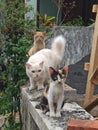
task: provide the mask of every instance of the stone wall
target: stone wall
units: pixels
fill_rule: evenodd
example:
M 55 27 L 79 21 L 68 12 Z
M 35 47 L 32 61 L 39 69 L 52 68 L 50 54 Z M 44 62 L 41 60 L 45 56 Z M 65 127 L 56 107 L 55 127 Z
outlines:
M 59 35 L 63 35 L 65 37 L 66 41 L 65 50 L 64 57 L 62 62 L 62 66 L 63 64 L 67 65 L 66 64 L 70 65 L 68 64 L 73 64 L 77 62 L 83 58 L 85 56 L 89 54 L 90 54 L 92 41 L 93 35 L 94 25 L 86 27 L 73 27 L 73 26 L 71 27 L 67 26 L 69 27 L 65 26 L 67 27 L 60 26 L 53 28 L 52 33 L 53 35 L 47 39 L 46 40 L 46 47 L 49 48 L 51 47 L 51 42 L 52 38 Z

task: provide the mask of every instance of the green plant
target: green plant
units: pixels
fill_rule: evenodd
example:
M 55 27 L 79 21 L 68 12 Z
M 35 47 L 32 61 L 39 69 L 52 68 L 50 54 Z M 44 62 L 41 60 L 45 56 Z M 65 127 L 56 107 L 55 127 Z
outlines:
M 63 24 L 61 23 L 65 23 L 65 20 L 69 20 L 70 14 L 72 11 L 76 6 L 76 2 L 74 0 L 72 1 L 58 0 L 51 0 L 57 7 L 57 11 L 56 20 L 56 24 L 60 26 L 61 25 Z M 63 14 L 62 21 L 59 21 L 59 16 L 61 13 L 62 12 Z M 62 10 L 63 10 L 64 11 L 62 11 Z
M 3 0 L 0 0 L 0 53 L 1 51 L 2 43 L 3 39 L 2 30 L 1 32 L 2 28 L 4 28 L 4 17 L 3 13 L 4 9 L 4 2 L 1 1 Z
M 53 26 L 56 25 L 55 22 L 55 17 L 53 16 L 47 16 L 47 14 L 44 15 L 44 16 L 38 13 L 37 16 L 38 16 L 39 24 L 38 30 L 46 31 L 49 35 L 49 33 L 50 31 Z
M 6 69 L 2 73 L 2 78 L 5 83 L 5 87 L 3 91 L 0 94 L 0 115 L 2 115 L 6 118 L 4 126 L 3 124 L 4 130 L 21 130 L 22 125 L 21 122 L 20 103 L 20 86 L 26 82 L 27 78 L 25 71 L 25 63 L 27 59 L 27 57 L 26 56 L 28 47 L 31 45 L 32 41 L 32 35 L 31 30 L 35 29 L 35 20 L 29 19 L 25 19 L 24 17 L 25 13 L 31 10 L 31 7 L 25 7 L 23 0 L 6 0 L 6 4 L 3 11 L 5 26 L 2 30 L 4 38 L 2 45 L 0 60 L 2 64 L 5 64 Z M 19 116 L 19 120 L 17 122 L 16 118 L 17 112 Z
M 89 26 L 94 23 L 95 23 L 95 20 L 94 19 L 90 19 L 89 24 L 88 22 L 88 26 Z
M 62 26 L 83 26 L 83 21 L 81 16 L 77 16 L 79 17 L 75 18 L 71 21 L 65 22 L 67 23 L 62 24 Z

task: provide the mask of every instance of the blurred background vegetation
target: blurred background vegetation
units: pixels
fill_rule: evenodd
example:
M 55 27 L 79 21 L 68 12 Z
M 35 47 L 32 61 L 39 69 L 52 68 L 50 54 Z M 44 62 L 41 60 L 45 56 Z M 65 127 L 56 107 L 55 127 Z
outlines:
M 20 104 L 20 86 L 26 82 L 25 65 L 27 58 L 26 56 L 28 47 L 32 44 L 32 33 L 31 33 L 35 26 L 34 25 L 34 20 L 30 19 L 25 19 L 25 13 L 32 9 L 31 7 L 25 7 L 25 5 L 23 1 L 21 0 L 6 0 L 6 2 L 5 4 L 3 0 L 0 0 L 0 46 L 0 55 L 1 53 L 0 60 L 0 85 L 0 91 L 1 89 L 0 96 L 0 115 L 4 116 L 5 117 L 4 130 L 21 130 L 22 125 L 21 123 Z M 17 114 L 17 112 L 19 116 L 19 120 L 16 120 Z

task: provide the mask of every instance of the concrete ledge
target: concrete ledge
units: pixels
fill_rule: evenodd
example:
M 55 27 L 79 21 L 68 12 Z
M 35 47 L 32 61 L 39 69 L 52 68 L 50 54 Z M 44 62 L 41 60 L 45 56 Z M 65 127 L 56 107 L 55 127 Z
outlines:
M 28 84 L 23 86 L 22 85 L 22 89 L 21 93 L 22 95 L 26 94 L 28 99 L 29 100 L 33 100 L 38 98 L 43 94 L 43 90 L 38 91 L 34 90 L 33 89 L 30 93 L 28 89 Z M 64 91 L 65 89 L 64 94 L 64 99 L 70 101 L 75 101 L 77 92 L 77 90 L 70 87 L 69 85 L 65 84 Z
M 29 109 L 30 113 L 36 124 L 39 129 L 40 130 L 66 130 L 67 128 L 67 123 L 70 118 L 85 119 L 89 119 L 93 120 L 93 117 L 84 110 L 84 109 L 74 102 L 70 103 L 65 103 L 65 104 L 62 110 L 62 117 L 60 118 L 52 118 L 44 114 L 43 114 L 41 110 L 35 109 L 35 106 L 37 102 L 31 102 L 30 100 L 29 105 Z M 34 129 L 29 129 L 32 130 Z
M 69 85 L 65 84 L 65 86 L 64 91 L 65 89 L 64 94 L 64 98 L 66 102 L 71 102 L 76 100 L 76 98 L 77 90 L 70 87 Z
M 39 91 L 35 92 L 35 91 L 31 93 L 28 92 L 28 88 L 26 87 L 22 87 L 21 90 L 21 114 L 22 118 L 23 126 L 22 130 L 66 130 L 67 128 L 67 123 L 70 118 L 87 119 L 89 119 L 93 120 L 93 117 L 89 114 L 81 107 L 76 103 L 74 102 L 69 103 L 65 103 L 64 107 L 63 108 L 61 114 L 63 115 L 59 118 L 52 118 L 47 115 L 43 114 L 41 110 L 35 109 L 35 105 L 36 105 L 38 101 L 37 102 L 38 97 L 43 93 L 41 92 L 37 92 Z M 69 92 L 68 91 L 69 86 L 67 86 L 65 90 L 65 93 Z M 73 96 L 69 94 L 68 96 L 72 97 L 70 96 Z M 69 90 L 71 91 L 71 87 Z M 75 89 L 74 92 L 76 93 Z
M 3 126 L 5 122 L 5 120 L 4 116 L 1 116 L 0 114 L 0 130 L 4 130 Z

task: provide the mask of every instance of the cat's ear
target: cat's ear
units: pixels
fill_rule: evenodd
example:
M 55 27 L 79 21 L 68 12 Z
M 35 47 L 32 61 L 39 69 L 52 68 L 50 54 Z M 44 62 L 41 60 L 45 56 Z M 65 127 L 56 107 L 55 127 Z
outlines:
M 33 35 L 37 34 L 36 33 L 36 31 L 32 31 Z
M 26 63 L 26 68 L 30 69 L 31 68 L 31 64 L 30 63 Z
M 64 66 L 61 70 L 63 74 L 67 76 L 69 68 L 67 64 L 66 66 Z
M 51 67 L 49 67 L 49 71 L 51 75 L 53 74 L 55 70 Z
M 42 67 L 43 67 L 44 61 L 42 61 L 42 63 L 41 61 L 39 65 Z
M 44 37 L 46 35 L 46 31 L 44 31 L 43 33 Z

